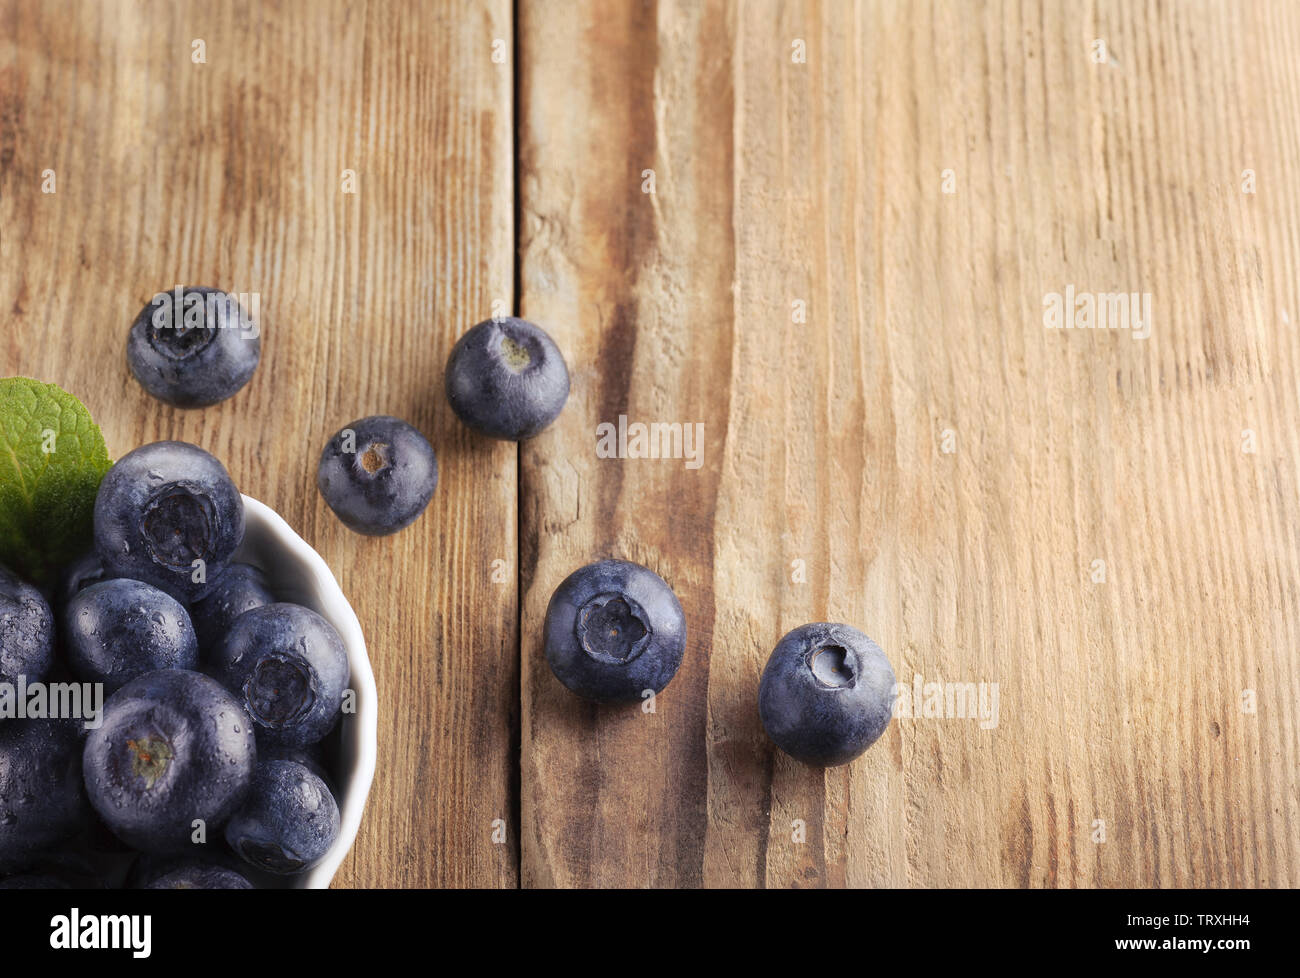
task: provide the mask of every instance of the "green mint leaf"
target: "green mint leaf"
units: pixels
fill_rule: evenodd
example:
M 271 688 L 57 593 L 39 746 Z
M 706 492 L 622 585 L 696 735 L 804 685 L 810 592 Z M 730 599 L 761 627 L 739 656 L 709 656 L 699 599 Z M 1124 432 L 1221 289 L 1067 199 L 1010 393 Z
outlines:
M 111 465 L 102 434 L 81 401 L 56 386 L 21 377 L 0 378 L 0 563 L 38 584 L 50 584 L 58 568 L 92 546 L 93 508 L 99 483 Z

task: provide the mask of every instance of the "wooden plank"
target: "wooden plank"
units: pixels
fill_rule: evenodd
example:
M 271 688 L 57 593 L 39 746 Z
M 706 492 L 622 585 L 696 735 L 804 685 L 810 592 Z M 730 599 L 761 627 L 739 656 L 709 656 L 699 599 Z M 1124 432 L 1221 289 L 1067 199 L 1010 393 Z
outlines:
M 728 390 L 724 381 L 733 354 L 729 287 L 734 267 L 731 204 L 731 49 L 725 42 L 701 59 L 700 52 L 729 38 L 724 9 L 711 5 L 525 3 L 520 10 L 521 314 L 550 328 L 569 359 L 574 386 L 561 421 L 521 451 L 521 561 L 523 601 L 522 875 L 526 885 L 696 885 L 702 881 L 706 811 L 706 693 L 713 608 L 714 500 L 721 476 Z M 649 715 L 638 708 L 592 707 L 577 700 L 553 679 L 539 647 L 541 624 L 551 592 L 572 569 L 604 555 L 634 560 L 653 568 L 672 585 L 687 612 L 688 648 L 682 668 Z M 621 414 L 632 420 L 706 424 L 704 465 L 691 470 L 681 461 L 597 459 L 594 432 L 600 422 L 617 423 Z M 655 170 L 656 194 L 643 193 L 648 168 Z
M 491 581 L 491 560 L 514 564 L 517 452 L 470 437 L 448 411 L 441 389 L 442 366 L 456 336 L 514 292 L 511 65 L 492 61 L 492 41 L 512 38 L 510 0 L 349 4 L 299 1 L 268 6 L 238 2 L 1 4 L 0 22 L 0 372 L 52 380 L 81 396 L 101 423 L 114 454 L 162 437 L 194 441 L 222 458 L 243 490 L 276 508 L 330 563 L 363 623 L 380 690 L 379 768 L 361 834 L 336 883 L 345 886 L 515 885 L 518 855 L 513 830 L 503 845 L 492 844 L 493 820 L 513 821 L 517 721 L 517 596 L 513 572 L 503 585 Z M 182 413 L 151 401 L 129 376 L 123 354 L 126 327 L 154 291 L 177 283 L 208 284 L 259 294 L 265 329 L 263 362 L 251 386 L 226 405 Z M 319 450 L 337 427 L 379 411 L 404 416 L 429 436 L 439 454 L 442 481 L 426 516 L 395 538 L 365 540 L 344 529 L 321 502 L 313 480 Z M 42 170 L 54 170 L 57 192 L 42 194 Z M 355 171 L 357 194 L 343 194 L 343 170 Z M 194 39 L 205 42 L 206 64 L 191 63 Z
M 521 452 L 523 631 L 522 881 L 527 885 L 1295 886 L 1300 879 L 1297 611 L 1297 272 L 1296 8 L 1285 3 L 1133 5 L 791 2 L 606 4 L 532 1 L 519 12 L 522 314 L 552 328 L 573 366 L 574 395 L 558 425 Z M 767 744 L 755 712 L 756 681 L 773 643 L 793 625 L 824 618 L 853 622 L 881 641 L 902 680 L 999 684 L 997 727 L 959 718 L 900 719 L 860 762 L 824 773 L 794 764 Z M 539 636 L 548 595 L 573 567 L 605 554 L 647 562 L 675 585 L 693 630 L 686 663 L 653 714 L 580 705 L 550 677 Z M 596 458 L 594 427 L 623 413 L 639 421 L 704 421 L 704 465 Z M 1071 286 L 1078 292 L 1152 294 L 1152 333 L 1044 329 L 1044 299 Z M 656 170 L 656 194 L 641 193 L 645 168 Z

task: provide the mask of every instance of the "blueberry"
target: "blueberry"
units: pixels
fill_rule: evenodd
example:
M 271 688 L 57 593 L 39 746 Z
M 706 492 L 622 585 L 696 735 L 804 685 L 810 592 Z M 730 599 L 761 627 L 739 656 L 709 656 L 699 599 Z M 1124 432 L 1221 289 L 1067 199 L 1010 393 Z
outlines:
M 260 361 L 260 330 L 235 297 L 217 289 L 201 287 L 183 288 L 179 306 L 174 293 L 160 293 L 139 313 L 128 335 L 127 358 L 131 373 L 151 396 L 178 407 L 203 407 L 232 397 L 250 380 Z
M 323 781 L 334 795 L 338 795 L 335 780 L 326 767 L 323 752 L 319 743 L 300 748 L 291 748 L 275 745 L 259 746 L 259 762 L 274 760 L 292 761 L 305 767 Z
M 275 599 L 270 590 L 263 572 L 255 566 L 244 563 L 232 563 L 225 570 L 211 591 L 191 607 L 191 617 L 203 654 L 210 655 L 224 638 L 233 622 L 247 611 L 273 603 Z
M 133 849 L 113 832 L 95 810 L 88 805 L 87 817 L 81 834 L 89 851 L 98 855 L 120 856 L 133 853 Z
M 25 676 L 28 684 L 43 681 L 53 664 L 55 635 L 52 612 L 46 599 L 37 588 L 24 582 L 6 568 L 0 565 L 0 683 L 16 685 L 19 675 Z
M 545 654 L 556 677 L 575 694 L 600 702 L 639 701 L 647 690 L 660 691 L 671 681 L 681 662 L 686 644 L 686 623 L 680 603 L 669 585 L 651 570 L 624 560 L 602 560 L 575 571 L 559 585 L 549 602 L 544 625 Z
M 138 876 L 136 887 L 142 889 L 173 890 L 189 890 L 254 889 L 252 883 L 240 873 L 213 860 L 186 858 L 177 860 L 164 861 L 159 865 L 152 865 Z
M 759 687 L 759 713 L 766 731 L 777 746 L 800 761 L 821 766 L 841 765 L 856 758 L 881 736 L 890 721 L 895 692 L 895 675 L 890 663 L 878 645 L 857 629 L 844 624 L 814 623 L 795 628 L 780 640 L 766 665 Z
M 132 853 L 135 857 L 122 883 L 122 889 L 247 889 L 254 888 L 251 882 L 244 877 L 237 859 L 228 852 L 219 832 L 209 836 L 208 844 L 191 846 L 189 851 L 179 854 Z M 214 885 L 200 885 L 205 879 Z
M 97 553 L 92 549 L 61 569 L 55 592 L 55 608 L 65 608 L 72 599 L 84 589 L 105 579 L 104 567 Z
M 165 441 L 139 447 L 119 460 L 106 474 L 100 486 L 94 508 L 94 543 L 108 576 L 132 578 L 154 585 L 188 603 L 204 597 L 215 585 L 244 537 L 243 500 L 223 465 L 203 449 L 183 442 Z
M 342 697 L 350 676 L 344 643 L 331 625 L 317 613 L 298 605 L 278 603 L 251 610 L 237 619 L 209 662 L 214 675 L 237 698 L 255 722 L 259 743 L 289 747 L 302 747 L 319 742 L 334 726 L 340 714 Z
M 148 584 L 128 579 L 114 579 L 95 584 L 78 593 L 63 611 L 64 638 L 70 666 L 81 681 L 103 683 L 106 693 L 113 693 L 135 677 L 160 669 L 195 669 L 198 664 L 198 642 L 186 609 L 170 595 Z
M 226 826 L 225 837 L 231 848 L 251 865 L 268 872 L 285 875 L 301 872 L 311 868 L 322 860 L 338 837 L 340 829 L 340 813 L 334 798 L 324 781 L 301 764 L 290 761 L 272 760 L 258 764 L 247 800 Z
M 129 682 L 105 701 L 101 726 L 87 734 L 84 755 L 85 784 L 92 805 L 116 836 L 138 850 L 155 853 L 179 853 L 191 846 L 195 820 L 202 820 L 208 833 L 219 829 L 244 801 L 256 760 L 255 734 L 238 701 L 212 679 L 197 672 L 169 669 L 148 673 Z
M 88 819 L 86 795 L 82 785 L 81 730 L 76 721 L 48 719 L 6 719 L 0 723 L 0 872 L 23 868 L 52 847 L 76 834 Z
M 372 416 L 352 423 L 334 435 L 324 448 L 318 465 L 317 484 L 322 497 L 343 523 L 356 532 L 373 536 L 390 534 L 410 525 L 424 511 L 437 485 L 438 471 L 434 450 L 419 431 L 404 421 L 390 416 Z
M 561 413 L 570 391 L 570 379 L 562 354 L 549 335 L 534 323 L 516 318 L 483 321 L 470 329 L 455 343 L 445 371 L 446 394 L 453 410 L 468 427 L 486 436 L 517 442 L 537 435 Z

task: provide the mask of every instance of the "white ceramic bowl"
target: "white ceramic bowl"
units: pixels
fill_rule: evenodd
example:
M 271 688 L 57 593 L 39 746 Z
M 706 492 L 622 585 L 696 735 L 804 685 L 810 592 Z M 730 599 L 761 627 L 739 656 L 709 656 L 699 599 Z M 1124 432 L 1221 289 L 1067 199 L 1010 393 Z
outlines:
M 235 559 L 261 567 L 277 599 L 300 604 L 321 614 L 338 632 L 346 648 L 351 675 L 349 687 L 356 692 L 356 713 L 344 715 L 340 722 L 340 753 L 334 774 L 342 823 L 339 837 L 323 861 L 307 873 L 291 878 L 288 885 L 297 888 L 327 888 L 356 838 L 374 775 L 377 755 L 377 690 L 359 621 L 326 563 L 275 511 L 244 494 L 246 534 Z

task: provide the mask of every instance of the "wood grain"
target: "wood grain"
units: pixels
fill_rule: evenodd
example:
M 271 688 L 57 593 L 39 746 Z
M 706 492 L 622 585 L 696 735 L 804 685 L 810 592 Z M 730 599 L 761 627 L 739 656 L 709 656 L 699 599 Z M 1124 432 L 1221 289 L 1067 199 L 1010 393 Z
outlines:
M 733 270 L 730 195 L 717 189 L 730 172 L 730 140 L 716 137 L 732 120 L 726 48 L 704 65 L 693 62 L 702 40 L 726 36 L 715 9 L 683 10 L 671 45 L 656 26 L 654 4 L 529 4 L 520 11 L 521 314 L 551 330 L 571 363 L 572 391 L 561 421 L 521 451 L 523 638 L 522 826 L 525 885 L 697 885 L 701 883 L 706 812 L 706 703 L 709 635 L 713 630 L 713 530 L 732 346 L 728 289 Z M 672 585 L 687 612 L 688 644 L 684 665 L 651 714 L 639 710 L 582 704 L 555 681 L 540 651 L 540 629 L 549 595 L 570 571 L 607 555 L 634 560 L 654 569 Z M 594 431 L 601 422 L 617 423 L 620 413 L 632 420 L 706 424 L 705 466 L 688 470 L 682 461 L 598 459 Z M 642 192 L 646 168 L 656 168 L 658 196 Z M 666 129 L 659 113 L 681 112 Z
M 0 371 L 59 382 L 89 404 L 116 455 L 159 437 L 190 439 L 222 457 L 243 489 L 279 510 L 336 571 L 364 626 L 381 691 L 380 767 L 361 833 L 337 886 L 1295 886 L 1300 884 L 1300 353 L 1293 324 L 1300 316 L 1300 10 L 1284 0 L 1150 4 L 934 0 L 526 0 L 158 4 L 0 1 Z M 900 718 L 861 760 L 826 772 L 797 765 L 769 745 L 756 715 L 757 678 L 774 643 L 792 626 L 819 619 L 850 621 L 881 642 L 902 681 L 998 684 L 998 719 Z M 644 562 L 672 583 L 689 618 L 688 658 L 651 713 L 584 705 L 555 682 L 541 654 L 540 627 L 551 591 L 574 568 L 604 555 Z M 262 369 L 235 400 L 199 413 L 151 402 L 128 376 L 120 349 L 128 322 L 154 291 L 180 282 L 259 292 L 266 333 Z M 517 450 L 468 435 L 441 396 L 441 367 L 456 335 L 513 300 L 551 331 L 572 367 L 572 398 L 556 426 Z M 343 423 L 379 410 L 408 417 L 437 447 L 443 479 L 427 516 L 390 540 L 362 540 L 343 529 L 318 499 L 312 473 L 321 444 Z M 1151 294 L 1151 333 L 1044 328 L 1044 297 L 1065 292 Z M 627 420 L 705 425 L 702 461 L 598 458 L 596 426 Z
M 1296 7 L 1285 4 L 656 2 L 615 4 L 528 2 L 519 21 L 522 313 L 553 328 L 575 366 L 574 396 L 559 425 L 521 454 L 523 605 L 522 874 L 528 885 L 1294 886 L 1300 879 L 1297 611 L 1297 245 Z M 901 680 L 999 684 L 998 726 L 957 718 L 900 719 L 861 761 L 825 773 L 793 763 L 765 742 L 754 701 L 767 653 L 789 627 L 820 618 L 853 622 L 882 642 Z M 611 553 L 652 565 L 677 588 L 693 631 L 686 663 L 653 714 L 579 706 L 550 678 L 540 652 L 540 624 L 551 589 L 575 566 Z M 596 458 L 594 427 L 623 413 L 641 422 L 704 421 L 705 465 Z M 1152 293 L 1152 332 L 1045 329 L 1044 296 L 1066 290 Z M 656 194 L 640 190 L 645 168 L 657 171 Z
M 329 562 L 363 623 L 380 693 L 379 768 L 361 832 L 336 886 L 516 885 L 518 849 L 513 829 L 494 845 L 492 820 L 514 821 L 518 709 L 515 450 L 469 437 L 448 410 L 441 386 L 442 366 L 456 336 L 514 293 L 511 66 L 492 62 L 492 41 L 511 38 L 510 0 L 391 3 L 17 3 L 0 3 L 0 370 L 56 382 L 80 396 L 100 422 L 115 456 L 160 437 L 194 441 L 224 460 L 241 489 L 274 507 Z M 261 294 L 263 362 L 251 385 L 225 405 L 199 412 L 179 412 L 151 400 L 129 376 L 122 353 L 126 328 L 153 293 L 180 282 Z M 438 453 L 442 479 L 428 513 L 400 536 L 371 540 L 352 535 L 327 511 L 315 488 L 315 463 L 328 436 L 349 422 L 373 412 L 401 415 L 427 434 Z M 494 558 L 512 569 L 505 584 L 491 583 Z M 206 42 L 206 64 L 192 63 L 193 39 Z M 357 193 L 343 194 L 343 170 L 355 171 Z M 41 193 L 45 169 L 55 171 L 56 193 Z

